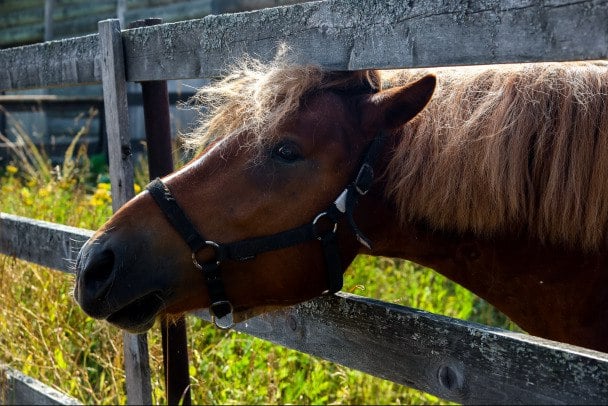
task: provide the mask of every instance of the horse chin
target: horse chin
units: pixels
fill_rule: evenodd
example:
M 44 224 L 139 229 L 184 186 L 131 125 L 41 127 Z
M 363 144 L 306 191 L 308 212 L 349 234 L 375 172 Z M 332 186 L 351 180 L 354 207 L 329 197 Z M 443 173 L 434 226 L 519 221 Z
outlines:
M 108 316 L 106 319 L 109 323 L 129 332 L 134 334 L 138 334 L 146 332 L 153 326 L 157 316 L 164 306 L 164 302 L 160 295 L 154 292 L 140 298 L 132 302 L 126 306 Z

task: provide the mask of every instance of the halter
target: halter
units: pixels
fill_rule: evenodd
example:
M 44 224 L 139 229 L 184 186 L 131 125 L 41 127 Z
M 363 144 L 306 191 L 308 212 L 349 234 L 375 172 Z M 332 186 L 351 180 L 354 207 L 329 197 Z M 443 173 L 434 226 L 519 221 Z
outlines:
M 171 224 L 184 240 L 192 251 L 192 260 L 195 267 L 203 273 L 209 294 L 211 304 L 209 309 L 214 323 L 218 328 L 228 329 L 234 326 L 233 307 L 226 294 L 222 278 L 220 265 L 224 260 L 243 261 L 252 260 L 258 254 L 290 247 L 310 241 L 318 240 L 322 246 L 328 275 L 328 293 L 334 293 L 342 289 L 343 283 L 343 275 L 336 235 L 339 220 L 346 216 L 349 224 L 358 241 L 367 248 L 371 248 L 371 241 L 364 236 L 354 221 L 353 212 L 359 196 L 365 195 L 371 187 L 374 177 L 373 164 L 379 155 L 387 137 L 386 133 L 383 131 L 372 140 L 362 161 L 356 176 L 325 211 L 320 212 L 311 222 L 298 227 L 266 236 L 250 238 L 229 243 L 218 243 L 207 239 L 200 235 L 190 220 L 178 204 L 166 185 L 158 178 L 151 182 L 146 188 Z M 196 258 L 196 253 L 204 248 L 211 248 L 215 255 L 210 261 L 200 263 Z

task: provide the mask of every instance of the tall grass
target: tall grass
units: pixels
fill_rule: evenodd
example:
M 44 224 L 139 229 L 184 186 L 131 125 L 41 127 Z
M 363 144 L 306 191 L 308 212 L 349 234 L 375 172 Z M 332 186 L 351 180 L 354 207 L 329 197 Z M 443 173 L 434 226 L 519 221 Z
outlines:
M 126 403 L 121 334 L 115 327 L 87 318 L 74 302 L 72 296 L 73 275 L 60 273 L 5 256 L 0 257 L 0 361 L 86 403 L 113 404 Z M 198 319 L 188 318 L 190 371 L 193 402 L 199 404 L 334 403 L 363 404 L 446 403 L 433 396 L 380 379 L 236 332 L 219 331 Z M 105 183 L 91 183 L 90 162 L 86 155 L 86 147 L 74 144 L 68 150 L 62 166 L 53 168 L 46 157 L 24 133 L 13 161 L 0 167 L 1 211 L 91 229 L 99 227 L 111 214 L 109 189 Z M 346 275 L 344 290 L 359 294 L 455 317 L 503 327 L 512 327 L 508 319 L 466 290 L 430 270 L 402 260 L 361 256 L 354 261 Z M 163 385 L 160 334 L 156 327 L 148 336 L 152 373 L 153 397 L 155 403 L 166 403 Z

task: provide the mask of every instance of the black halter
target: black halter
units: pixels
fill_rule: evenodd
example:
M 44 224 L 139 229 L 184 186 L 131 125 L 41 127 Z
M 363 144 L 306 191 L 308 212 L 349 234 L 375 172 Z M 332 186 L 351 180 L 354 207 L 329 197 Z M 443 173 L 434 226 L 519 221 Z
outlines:
M 222 278 L 220 265 L 225 260 L 244 261 L 253 259 L 257 254 L 289 247 L 309 241 L 318 240 L 322 246 L 328 273 L 328 293 L 335 293 L 343 287 L 343 273 L 336 235 L 337 226 L 342 217 L 346 216 L 353 232 L 360 243 L 370 249 L 372 244 L 360 231 L 353 219 L 353 212 L 359 196 L 365 195 L 369 190 L 373 181 L 374 173 L 372 166 L 377 158 L 387 138 L 385 132 L 381 132 L 371 143 L 363 159 L 356 176 L 328 208 L 317 215 L 310 223 L 271 235 L 247 239 L 229 243 L 219 243 L 208 240 L 201 236 L 174 198 L 167 186 L 158 178 L 151 182 L 146 188 L 174 228 L 176 229 L 191 249 L 194 266 L 203 272 L 210 298 L 210 312 L 216 326 L 220 328 L 230 328 L 234 325 L 232 317 L 233 307 L 226 294 Z M 214 252 L 214 259 L 200 264 L 195 255 L 202 248 L 211 248 Z M 220 323 L 219 320 L 230 316 L 225 323 Z

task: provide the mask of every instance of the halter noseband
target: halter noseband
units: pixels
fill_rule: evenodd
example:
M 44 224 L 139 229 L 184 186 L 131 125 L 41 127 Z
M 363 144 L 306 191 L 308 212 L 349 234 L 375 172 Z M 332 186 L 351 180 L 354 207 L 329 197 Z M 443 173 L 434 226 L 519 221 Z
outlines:
M 184 240 L 192 251 L 193 265 L 203 273 L 211 302 L 210 311 L 214 323 L 218 328 L 229 329 L 234 325 L 232 314 L 233 307 L 226 294 L 220 268 L 221 263 L 225 260 L 242 261 L 251 260 L 258 254 L 294 246 L 309 241 L 319 240 L 321 244 L 328 272 L 328 293 L 334 293 L 342 289 L 343 283 L 342 267 L 336 237 L 337 226 L 342 217 L 346 216 L 350 226 L 358 241 L 367 248 L 371 248 L 371 241 L 364 236 L 354 221 L 353 214 L 358 197 L 367 194 L 373 182 L 374 174 L 372 166 L 378 157 L 387 137 L 386 133 L 383 131 L 371 141 L 355 177 L 328 208 L 317 215 L 310 223 L 271 235 L 251 238 L 229 243 L 219 243 L 208 240 L 201 236 L 174 198 L 167 186 L 158 178 L 151 182 L 146 188 L 171 224 Z M 204 248 L 211 248 L 215 254 L 212 260 L 201 263 L 196 259 L 196 253 Z M 226 318 L 225 322 L 219 321 Z

